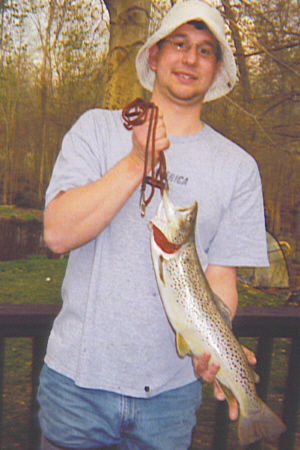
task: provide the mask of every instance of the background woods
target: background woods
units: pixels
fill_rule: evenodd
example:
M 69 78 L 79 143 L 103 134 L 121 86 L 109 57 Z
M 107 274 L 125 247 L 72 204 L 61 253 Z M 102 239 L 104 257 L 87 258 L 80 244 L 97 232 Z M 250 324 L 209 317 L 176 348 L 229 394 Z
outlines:
M 170 0 L 0 0 L 0 203 L 42 208 L 44 194 L 63 135 L 82 112 L 92 107 L 120 108 L 138 96 L 147 96 L 138 83 L 135 75 L 134 60 L 137 51 L 146 37 L 149 28 L 153 31 L 164 12 L 172 5 Z M 225 16 L 239 69 L 240 82 L 230 96 L 207 105 L 205 109 L 205 120 L 221 132 L 247 149 L 258 161 L 263 181 L 268 228 L 280 238 L 288 240 L 292 244 L 294 261 L 300 260 L 300 145 L 300 57 L 299 0 L 215 0 L 215 4 Z

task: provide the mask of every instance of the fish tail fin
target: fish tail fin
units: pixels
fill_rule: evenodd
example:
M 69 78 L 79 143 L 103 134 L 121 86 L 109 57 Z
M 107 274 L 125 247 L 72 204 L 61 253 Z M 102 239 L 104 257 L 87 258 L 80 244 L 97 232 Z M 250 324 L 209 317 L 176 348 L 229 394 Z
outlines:
M 282 421 L 263 401 L 259 399 L 259 409 L 257 409 L 252 413 L 248 415 L 243 415 L 241 412 L 239 423 L 239 438 L 243 447 L 261 439 L 266 439 L 270 440 L 275 439 L 282 433 L 286 431 L 286 427 Z

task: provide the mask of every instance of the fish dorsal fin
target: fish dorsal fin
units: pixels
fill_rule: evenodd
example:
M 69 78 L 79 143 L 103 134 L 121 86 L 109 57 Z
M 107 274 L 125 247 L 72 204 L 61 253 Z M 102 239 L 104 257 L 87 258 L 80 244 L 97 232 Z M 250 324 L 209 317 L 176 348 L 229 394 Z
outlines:
M 230 328 L 232 328 L 231 317 L 231 313 L 229 309 L 225 303 L 213 292 L 212 295 L 213 300 L 219 311 L 221 315 Z
M 189 345 L 184 338 L 180 333 L 176 333 L 176 345 L 179 356 L 183 358 L 184 357 L 188 354 L 190 354 L 192 353 Z

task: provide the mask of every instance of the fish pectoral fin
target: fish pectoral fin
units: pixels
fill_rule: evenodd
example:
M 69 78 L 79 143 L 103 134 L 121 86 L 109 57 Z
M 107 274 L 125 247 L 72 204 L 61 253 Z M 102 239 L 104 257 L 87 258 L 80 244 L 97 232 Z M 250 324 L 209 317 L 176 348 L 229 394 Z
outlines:
M 232 328 L 231 317 L 231 313 L 229 309 L 225 303 L 217 295 L 213 293 L 213 299 L 221 315 L 230 328 Z
M 180 333 L 176 333 L 176 345 L 179 356 L 183 358 L 184 357 L 188 354 L 192 354 L 191 350 L 189 345 L 184 338 Z
M 165 282 L 163 272 L 163 265 L 164 259 L 162 255 L 159 256 L 158 267 L 159 277 L 162 283 L 165 284 Z

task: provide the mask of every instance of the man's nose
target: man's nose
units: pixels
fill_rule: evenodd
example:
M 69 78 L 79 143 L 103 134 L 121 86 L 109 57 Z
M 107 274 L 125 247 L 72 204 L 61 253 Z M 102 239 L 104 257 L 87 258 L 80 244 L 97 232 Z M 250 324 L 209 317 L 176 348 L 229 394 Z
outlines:
M 191 65 L 196 63 L 198 59 L 197 48 L 197 46 L 195 45 L 191 45 L 190 48 L 185 51 L 183 55 L 183 61 L 186 63 Z

